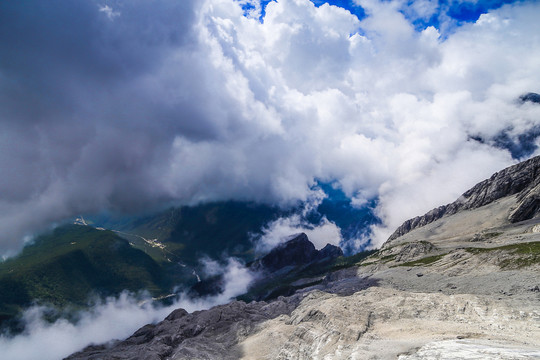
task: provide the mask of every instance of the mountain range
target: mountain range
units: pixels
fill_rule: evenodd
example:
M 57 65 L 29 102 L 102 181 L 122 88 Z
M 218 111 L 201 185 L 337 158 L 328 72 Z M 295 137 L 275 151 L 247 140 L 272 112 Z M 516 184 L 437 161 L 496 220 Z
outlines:
M 189 313 L 182 309 L 175 310 L 161 322 L 144 326 L 127 339 L 103 345 L 93 345 L 67 359 L 341 359 L 536 359 L 540 357 L 540 193 L 539 179 L 540 157 L 536 157 L 501 171 L 467 191 L 455 202 L 435 209 L 422 216 L 406 221 L 378 251 L 355 258 L 334 257 L 327 266 L 318 265 L 317 256 L 306 242 L 304 236 L 295 237 L 281 247 L 300 254 L 291 258 L 262 259 L 250 266 L 265 266 L 267 272 L 282 280 L 293 273 L 286 296 L 260 297 L 273 291 L 267 288 L 249 297 L 203 311 Z M 319 272 L 305 271 L 314 266 Z M 305 255 L 306 262 L 297 263 Z
M 296 234 L 266 254 L 257 252 L 252 239 L 270 221 L 294 213 L 263 205 L 229 202 L 171 209 L 141 217 L 87 216 L 37 237 L 21 254 L 0 264 L 0 319 L 4 328 L 14 333 L 24 332 L 23 310 L 36 303 L 51 306 L 46 315 L 49 321 L 76 316 L 77 312 L 108 296 L 117 296 L 126 290 L 134 294 L 148 293 L 158 301 L 169 304 L 180 291 L 194 299 L 217 295 L 225 291 L 224 273 L 207 274 L 199 259 L 203 256 L 212 261 L 231 255 L 241 260 L 253 278 L 247 292 L 228 304 L 189 314 L 181 309 L 175 311 L 162 322 L 145 326 L 128 339 L 104 345 L 94 345 L 70 357 L 74 359 L 128 358 L 179 359 L 370 358 L 395 358 L 410 359 L 448 356 L 454 348 L 464 352 L 460 357 L 471 358 L 487 351 L 494 358 L 534 358 L 538 356 L 540 285 L 538 281 L 540 258 L 540 157 L 535 157 L 499 172 L 468 190 L 453 203 L 441 206 L 403 223 L 380 249 L 345 257 L 341 248 L 329 244 L 318 251 L 304 233 Z M 353 223 L 350 213 L 335 211 L 333 219 L 339 219 Z M 339 201 L 325 203 L 326 209 L 342 206 Z M 362 221 L 368 221 L 371 215 L 365 214 Z
M 185 292 L 194 298 L 219 293 L 223 287 L 222 277 L 204 273 L 207 261 L 214 261 L 222 268 L 229 257 L 247 263 L 271 258 L 256 249 L 256 241 L 268 223 L 299 212 L 300 208 L 281 209 L 274 206 L 230 201 L 172 208 L 139 216 L 123 216 L 107 214 L 82 216 L 39 236 L 27 245 L 19 255 L 0 263 L 0 326 L 12 333 L 19 333 L 24 330 L 23 311 L 33 305 L 44 305 L 50 308 L 48 319 L 53 321 L 61 317 L 74 317 L 77 311 L 92 308 L 95 302 L 110 296 L 116 297 L 126 290 L 135 296 L 171 299 L 173 295 Z M 375 219 L 369 208 L 354 209 L 347 205 L 347 200 L 335 192 L 332 198 L 324 199 L 317 208 L 307 214 L 306 223 L 315 225 L 328 216 L 344 228 L 344 236 L 355 233 Z M 291 291 L 289 282 L 280 280 L 259 282 L 257 289 L 262 292 L 265 287 L 269 292 L 263 295 L 250 292 L 245 298 L 265 298 L 274 294 Z M 300 269 L 295 269 L 286 277 L 292 281 Z M 335 258 L 344 256 L 340 249 Z M 309 243 L 314 254 L 316 249 Z M 333 266 L 327 262 L 324 266 Z

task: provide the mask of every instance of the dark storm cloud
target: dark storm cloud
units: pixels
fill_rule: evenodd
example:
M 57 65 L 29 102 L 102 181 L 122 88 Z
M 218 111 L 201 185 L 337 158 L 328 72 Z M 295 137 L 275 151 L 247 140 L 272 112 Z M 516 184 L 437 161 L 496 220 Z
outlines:
M 115 87 L 120 82 L 140 76 L 159 64 L 166 52 L 185 43 L 189 37 L 193 16 L 192 1 L 177 2 L 175 6 L 162 2 L 150 2 L 138 1 L 128 2 L 119 6 L 120 16 L 110 19 L 100 10 L 99 4 L 91 1 L 70 1 L 54 0 L 49 2 L 31 1 L 2 2 L 0 16 L 0 64 L 4 78 L 2 92 L 2 114 L 4 119 L 9 116 L 21 121 L 33 123 L 65 120 L 64 116 L 75 114 L 86 108 L 93 108 L 91 101 L 103 102 L 111 92 L 118 91 Z
M 260 22 L 261 4 L 255 0 L 0 1 L 0 255 L 21 248 L 23 236 L 77 214 L 103 210 L 137 211 L 169 202 L 184 203 L 233 199 L 288 204 L 313 198 L 317 181 L 334 183 L 359 206 L 376 197 L 382 225 L 373 232 L 376 244 L 405 219 L 452 200 L 476 182 L 514 161 L 508 150 L 470 138 L 492 139 L 506 129 L 512 129 L 512 139 L 540 126 L 539 105 L 516 103 L 517 97 L 540 87 L 538 37 L 537 2 L 521 2 L 496 9 L 463 26 L 452 25 L 453 32 L 442 35 L 433 27 L 420 28 L 404 15 L 412 12 L 427 19 L 440 9 L 435 1 L 408 1 L 355 0 L 366 12 L 361 20 L 345 9 L 324 4 L 317 7 L 309 0 L 284 0 L 268 2 Z M 275 226 L 276 231 L 300 226 L 292 218 Z
M 204 121 L 204 117 L 189 98 L 169 100 L 155 93 L 144 83 L 148 75 L 159 73 L 164 61 L 174 52 L 191 46 L 193 26 L 197 5 L 195 1 L 135 1 L 106 3 L 114 16 L 109 16 L 101 2 L 52 0 L 48 1 L 6 1 L 0 3 L 0 163 L 3 174 L 0 180 L 1 209 L 11 213 L 0 222 L 4 227 L 22 222 L 13 231 L 4 233 L 4 241 L 20 234 L 26 220 L 29 233 L 45 223 L 39 217 L 51 221 L 76 211 L 88 211 L 105 205 L 124 207 L 138 205 L 156 196 L 148 185 L 152 175 L 149 171 L 159 171 L 159 160 L 165 161 L 174 136 L 180 134 L 194 138 L 213 138 L 216 130 Z M 189 95 L 188 85 L 197 94 L 197 69 L 177 69 L 173 75 L 181 80 L 173 85 L 185 86 L 184 92 Z M 22 208 L 38 200 L 25 216 Z

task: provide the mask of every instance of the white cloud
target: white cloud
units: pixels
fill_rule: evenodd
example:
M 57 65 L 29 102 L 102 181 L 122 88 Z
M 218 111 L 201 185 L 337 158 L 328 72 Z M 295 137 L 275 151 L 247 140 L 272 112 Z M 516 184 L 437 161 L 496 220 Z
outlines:
M 339 246 L 342 239 L 339 227 L 334 223 L 325 218 L 317 225 L 312 225 L 302 219 L 300 215 L 296 214 L 285 218 L 281 218 L 269 224 L 267 228 L 263 229 L 263 235 L 257 241 L 257 246 L 259 251 L 267 251 L 289 239 L 294 234 L 305 233 L 318 250 L 329 244 Z
M 89 312 L 81 313 L 81 318 L 76 325 L 62 319 L 50 324 L 43 320 L 43 316 L 46 309 L 41 307 L 31 308 L 25 312 L 26 332 L 13 338 L 0 337 L 0 348 L 2 348 L 2 356 L 7 359 L 28 360 L 37 358 L 55 360 L 62 358 L 92 343 L 102 343 L 117 338 L 125 338 L 142 325 L 162 319 L 172 308 L 155 309 L 149 305 L 139 306 L 136 299 L 124 293 L 117 299 L 109 299 L 105 302 L 97 306 Z
M 101 344 L 116 339 L 123 339 L 128 337 L 136 330 L 146 324 L 158 322 L 175 309 L 182 308 L 190 312 L 203 309 L 207 309 L 213 306 L 226 303 L 232 298 L 246 292 L 249 284 L 254 276 L 240 263 L 233 259 L 229 259 L 226 267 L 222 271 L 224 279 L 224 291 L 217 295 L 204 298 L 192 299 L 183 294 L 179 296 L 173 304 L 165 307 L 153 306 L 148 296 L 144 297 L 135 296 L 126 292 L 121 294 L 118 298 L 109 298 L 99 303 L 90 310 L 77 313 L 78 322 L 74 324 L 64 319 L 60 319 L 51 324 L 43 319 L 48 308 L 36 306 L 28 309 L 24 314 L 24 321 L 26 325 L 24 333 L 11 337 L 0 335 L 0 349 L 2 349 L 2 358 L 16 360 L 32 360 L 36 359 L 55 360 L 63 358 L 91 344 Z
M 116 11 L 114 11 L 111 7 L 107 5 L 102 5 L 104 6 L 99 6 L 99 11 L 105 13 L 106 16 L 111 20 L 112 20 L 116 17 L 120 16 L 121 15 L 120 12 Z
M 327 5 L 316 7 L 309 0 L 282 0 L 268 3 L 262 23 L 255 15 L 246 17 L 238 1 L 229 0 L 146 3 L 142 1 L 109 3 L 111 9 L 122 9 L 122 15 L 109 22 L 93 18 L 96 9 L 75 8 L 79 21 L 66 28 L 40 27 L 52 41 L 39 48 L 24 45 L 36 40 L 30 30 L 17 36 L 17 44 L 3 41 L 1 51 L 21 67 L 12 71 L 0 62 L 0 76 L 33 81 L 4 81 L 0 87 L 0 169 L 6 169 L 0 182 L 0 226 L 3 230 L 1 252 L 19 249 L 21 237 L 63 217 L 102 209 L 133 210 L 168 201 L 182 203 L 234 199 L 287 204 L 308 200 L 316 180 L 335 182 L 350 196 L 360 200 L 377 196 L 385 234 L 412 216 L 454 199 L 469 186 L 515 161 L 503 150 L 469 140 L 471 135 L 489 139 L 504 129 L 515 136 L 540 124 L 538 105 L 519 105 L 514 99 L 527 91 L 540 91 L 538 21 L 539 3 L 519 2 L 482 15 L 477 22 L 455 28 L 443 36 L 433 27 L 418 31 L 403 13 L 408 3 L 401 1 L 360 0 L 368 16 L 361 21 L 344 9 Z M 427 18 L 437 7 L 436 1 L 420 1 L 408 9 L 419 17 Z M 23 12 L 0 23 L 16 22 L 33 24 Z M 63 44 L 83 44 L 74 58 L 72 47 L 54 48 Z M 41 68 L 33 59 L 47 59 L 47 68 Z M 281 228 L 299 228 L 299 222 L 292 221 Z M 42 16 L 53 18 L 63 15 L 50 11 Z M 8 84 L 29 84 L 23 90 Z
M 317 249 L 321 249 L 328 244 L 339 246 L 342 240 L 340 228 L 334 223 L 323 217 L 318 224 L 312 224 L 307 219 L 310 213 L 316 210 L 321 203 L 325 196 L 321 190 L 315 190 L 312 195 L 304 204 L 303 208 L 299 211 L 286 217 L 279 218 L 269 223 L 262 229 L 263 233 L 254 239 L 256 250 L 262 253 L 265 253 L 280 244 L 291 239 L 291 236 L 304 232 Z

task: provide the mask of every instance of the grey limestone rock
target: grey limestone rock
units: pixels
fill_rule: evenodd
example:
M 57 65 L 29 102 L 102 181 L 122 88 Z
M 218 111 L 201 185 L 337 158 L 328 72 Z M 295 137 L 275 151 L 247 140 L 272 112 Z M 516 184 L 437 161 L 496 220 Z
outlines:
M 408 243 L 402 247 L 396 255 L 395 262 L 405 262 L 415 260 L 426 255 L 427 254 L 435 250 L 435 246 L 427 241 L 422 241 L 418 242 Z
M 254 302 L 247 304 L 240 301 L 234 301 L 228 304 L 214 307 L 208 310 L 189 313 L 182 309 L 175 310 L 160 323 L 146 325 L 138 330 L 126 340 L 106 345 L 90 346 L 83 350 L 68 357 L 69 360 L 128 359 L 145 359 L 149 360 L 174 359 L 238 359 L 241 355 L 236 347 L 239 341 L 255 331 L 257 324 L 284 314 L 290 314 L 300 303 L 301 295 L 284 298 L 280 298 L 270 303 L 262 302 Z
M 538 156 L 514 165 L 494 174 L 489 178 L 479 183 L 469 190 L 464 193 L 458 200 L 450 204 L 441 206 L 430 211 L 424 215 L 406 221 L 390 236 L 389 240 L 395 239 L 409 232 L 414 229 L 428 224 L 439 219 L 444 216 L 452 215 L 464 210 L 474 209 L 488 204 L 494 201 L 504 197 L 517 194 L 521 202 L 516 214 L 510 216 L 510 222 L 516 222 L 526 220 L 531 218 L 539 212 L 540 205 L 540 201 L 537 200 L 540 188 L 540 156 Z

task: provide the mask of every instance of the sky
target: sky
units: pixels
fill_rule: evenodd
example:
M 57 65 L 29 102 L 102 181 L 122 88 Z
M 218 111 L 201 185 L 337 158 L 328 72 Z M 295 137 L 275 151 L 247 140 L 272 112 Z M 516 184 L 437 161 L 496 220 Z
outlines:
M 31 235 L 74 215 L 103 211 L 136 212 L 166 204 L 185 204 L 234 199 L 287 206 L 312 199 L 319 182 L 341 189 L 358 208 L 376 198 L 376 214 L 382 221 L 371 229 L 371 243 L 380 245 L 402 221 L 454 200 L 474 184 L 518 160 L 538 154 L 540 105 L 517 100 L 521 94 L 540 91 L 540 3 L 535 1 L 399 0 L 310 1 L 306 0 L 257 1 L 251 0 L 81 0 L 54 0 L 46 1 L 0 1 L 0 254 L 14 254 Z M 523 138 L 528 134 L 526 150 L 520 151 Z M 288 224 L 275 224 L 281 230 Z

